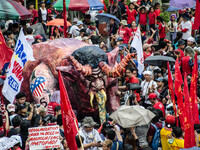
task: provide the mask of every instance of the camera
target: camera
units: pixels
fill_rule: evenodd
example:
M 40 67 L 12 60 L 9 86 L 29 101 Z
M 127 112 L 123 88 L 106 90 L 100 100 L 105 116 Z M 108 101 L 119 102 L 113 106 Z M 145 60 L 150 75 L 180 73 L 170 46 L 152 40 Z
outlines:
M 45 124 L 46 124 L 53 119 L 53 116 L 50 114 L 46 115 L 42 120 L 44 125 Z
M 128 83 L 127 85 L 126 83 L 126 88 L 127 86 L 128 90 L 132 90 L 135 91 L 135 89 L 137 93 L 140 93 L 141 87 L 138 83 Z

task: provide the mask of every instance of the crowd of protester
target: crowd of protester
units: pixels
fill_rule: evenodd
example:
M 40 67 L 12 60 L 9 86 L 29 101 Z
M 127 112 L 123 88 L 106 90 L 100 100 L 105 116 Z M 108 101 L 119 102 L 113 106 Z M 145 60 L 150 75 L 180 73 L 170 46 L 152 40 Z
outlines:
M 113 3 L 109 3 L 107 13 L 116 16 L 120 21 L 119 26 L 114 19 L 110 19 L 103 31 L 100 28 L 102 24 L 96 20 L 92 20 L 91 14 L 84 13 L 84 19 L 73 18 L 72 21 L 68 16 L 68 20 L 72 25 L 67 29 L 68 38 L 73 38 L 89 44 L 93 44 L 101 48 L 107 53 L 119 46 L 119 52 L 116 61 L 119 63 L 129 53 L 136 53 L 135 49 L 131 47 L 131 43 L 138 28 L 140 29 L 142 39 L 144 60 L 150 56 L 154 56 L 159 55 L 172 57 L 178 59 L 182 75 L 187 72 L 188 83 L 190 84 L 195 52 L 200 55 L 200 38 L 198 30 L 193 30 L 192 26 L 194 22 L 194 10 L 189 9 L 181 10 L 177 14 L 172 14 L 169 22 L 164 22 L 164 18 L 160 16 L 161 12 L 161 8 L 159 3 L 152 4 L 151 0 L 131 0 L 129 4 L 124 0 L 113 0 Z M 146 64 L 142 75 L 138 75 L 138 67 L 137 56 L 135 56 L 126 68 L 124 75 L 119 78 L 119 87 L 116 93 L 120 98 L 121 105 L 139 105 L 153 112 L 155 116 L 149 124 L 125 129 L 112 120 L 109 120 L 100 125 L 94 121 L 92 117 L 86 116 L 83 120 L 79 120 L 79 130 L 80 136 L 76 136 L 77 145 L 79 150 L 95 150 L 99 149 L 108 150 L 151 150 L 154 146 L 155 140 L 155 136 L 159 135 L 161 142 L 160 148 L 164 150 L 177 150 L 184 147 L 184 132 L 182 128 L 176 126 L 173 107 L 168 85 L 168 76 L 167 63 L 164 63 L 159 66 L 151 66 Z M 16 95 L 15 104 L 9 104 L 1 111 L 0 120 L 0 137 L 8 136 L 6 137 L 18 136 L 19 143 L 12 148 L 14 150 L 29 149 L 29 140 L 28 129 L 31 127 L 38 127 L 50 125 L 59 125 L 61 145 L 58 149 L 67 150 L 68 148 L 64 133 L 62 119 L 60 101 L 60 91 L 55 91 L 46 109 L 43 105 L 26 102 L 26 94 L 21 92 Z M 33 16 L 31 20 L 27 21 L 25 30 L 27 42 L 32 45 L 49 40 L 64 38 L 64 31 L 62 26 L 46 26 L 47 22 L 56 18 L 63 18 L 62 13 L 54 10 L 53 3 L 49 3 L 48 9 L 46 3 L 42 1 L 38 10 L 34 9 L 34 3 L 29 3 L 28 7 Z M 1 25 L 7 46 L 14 50 L 21 26 L 21 22 L 13 21 L 8 21 Z M 41 22 L 46 35 L 33 35 L 33 30 L 30 26 Z M 141 91 L 133 91 L 127 88 L 126 84 L 136 83 L 141 87 Z M 195 125 L 196 144 L 199 145 L 199 126 Z M 173 79 L 175 78 L 175 65 L 170 65 Z M 200 90 L 198 86 L 197 95 L 199 104 Z M 3 118 L 5 115 L 5 131 L 3 127 Z M 6 68 L 1 72 L 6 75 Z M 131 91 L 132 97 L 127 94 Z M 198 79 L 198 85 L 200 84 L 200 79 Z M 81 145 L 82 140 L 83 146 Z

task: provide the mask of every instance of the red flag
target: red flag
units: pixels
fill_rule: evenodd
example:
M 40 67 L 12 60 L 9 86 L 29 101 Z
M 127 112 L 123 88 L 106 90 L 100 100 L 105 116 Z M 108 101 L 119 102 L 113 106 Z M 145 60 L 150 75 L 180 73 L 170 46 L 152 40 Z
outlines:
M 176 121 L 176 125 L 178 126 L 177 109 L 176 111 L 176 107 L 175 98 L 174 92 L 173 83 L 171 72 L 169 66 L 169 62 L 167 62 L 168 74 L 168 81 L 169 91 L 171 95 L 171 97 L 173 104 L 173 108 L 175 113 Z
M 1 71 L 5 63 L 11 62 L 10 61 L 11 59 L 13 54 L 13 50 L 6 45 L 2 32 L 0 30 L 0 59 L 1 57 L 0 62 L 0 69 Z
M 71 104 L 69 100 L 67 92 L 61 74 L 60 70 L 59 69 L 58 74 L 59 83 L 60 91 L 61 109 L 63 124 L 64 131 L 66 140 L 68 144 L 69 149 L 72 150 L 77 150 L 77 146 L 76 144 L 75 137 L 77 134 L 77 127 L 76 127 L 78 123 L 75 115 L 72 109 Z
M 64 37 L 67 38 L 67 24 L 66 11 L 66 2 L 67 1 L 63 0 L 63 12 L 64 26 Z
M 104 5 L 104 10 L 107 11 L 107 8 L 104 0 L 100 0 Z
M 195 17 L 193 26 L 193 30 L 195 30 L 199 29 L 200 23 L 200 1 L 198 0 L 196 0 L 196 4 Z
M 183 84 L 182 76 L 179 68 L 178 59 L 177 59 L 175 63 L 175 95 L 177 96 L 178 112 L 181 125 L 181 126 L 184 130 L 184 110 L 183 112 L 184 108 L 183 101 L 182 89 L 181 85 Z
M 195 138 L 194 129 L 194 125 L 191 117 L 192 113 L 190 105 L 189 94 L 188 86 L 187 77 L 186 73 L 185 72 L 184 79 L 184 87 L 183 91 L 184 97 L 185 108 L 184 113 L 185 111 L 184 122 L 185 126 L 184 127 L 185 134 L 184 141 L 184 148 L 190 148 L 194 146 L 196 146 Z
M 197 54 L 196 52 L 194 60 L 194 64 L 192 74 L 190 89 L 190 100 L 192 113 L 192 117 L 194 124 L 199 124 L 199 114 L 197 102 L 197 86 L 198 70 L 197 58 Z

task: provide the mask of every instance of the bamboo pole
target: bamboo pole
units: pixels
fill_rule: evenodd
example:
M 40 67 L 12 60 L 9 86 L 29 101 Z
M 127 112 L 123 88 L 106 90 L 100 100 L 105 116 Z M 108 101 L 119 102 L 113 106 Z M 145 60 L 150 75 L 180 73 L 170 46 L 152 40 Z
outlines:
M 84 149 L 81 137 L 79 133 L 78 127 L 76 122 L 75 118 L 73 118 L 75 125 L 79 138 L 81 144 L 81 148 L 84 150 Z

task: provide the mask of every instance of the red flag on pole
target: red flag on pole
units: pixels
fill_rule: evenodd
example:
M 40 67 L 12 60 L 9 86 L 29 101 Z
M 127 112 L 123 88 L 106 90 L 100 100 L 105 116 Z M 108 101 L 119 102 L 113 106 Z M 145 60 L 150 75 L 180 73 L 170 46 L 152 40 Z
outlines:
M 174 92 L 173 83 L 171 72 L 169 66 L 169 62 L 167 62 L 168 74 L 168 83 L 169 91 L 171 95 L 171 99 L 173 103 L 173 107 L 175 114 L 176 120 L 176 124 L 178 127 L 178 119 L 176 107 L 175 98 Z
M 196 4 L 195 17 L 193 26 L 193 30 L 195 30 L 199 29 L 200 23 L 200 1 L 198 0 L 196 0 Z
M 181 85 L 183 84 L 183 81 L 181 73 L 179 68 L 178 59 L 177 59 L 175 63 L 175 95 L 177 96 L 178 112 L 181 125 L 181 126 L 184 130 L 184 110 L 183 112 L 184 108 L 183 101 L 182 89 Z
M 194 124 L 199 124 L 199 114 L 197 100 L 197 86 L 198 70 L 197 58 L 197 54 L 196 52 L 194 60 L 194 64 L 193 68 L 191 81 L 190 88 L 190 100 L 192 113 L 192 117 Z
M 67 1 L 63 0 L 63 12 L 64 26 L 64 37 L 67 38 L 67 20 L 66 13 L 67 15 L 66 10 L 66 2 Z
M 72 109 L 71 104 L 69 100 L 67 92 L 61 74 L 60 70 L 59 69 L 58 74 L 59 83 L 60 91 L 61 109 L 63 124 L 64 131 L 67 143 L 70 150 L 77 150 L 77 144 L 76 146 L 75 135 L 76 137 L 78 130 L 77 132 L 77 127 L 76 127 L 78 123 L 75 115 Z
M 191 117 L 192 113 L 190 105 L 189 94 L 188 86 L 187 77 L 186 73 L 185 72 L 184 79 L 184 90 L 183 88 L 184 100 L 185 105 L 184 112 L 185 110 L 184 122 L 185 126 L 184 127 L 185 134 L 184 141 L 184 148 L 190 148 L 194 146 L 196 146 L 195 138 L 194 129 L 194 125 Z
M 1 71 L 5 63 L 11 62 L 10 61 L 11 59 L 13 54 L 13 50 L 6 45 L 2 32 L 0 30 L 0 59 L 1 57 L 0 62 L 0 69 Z

